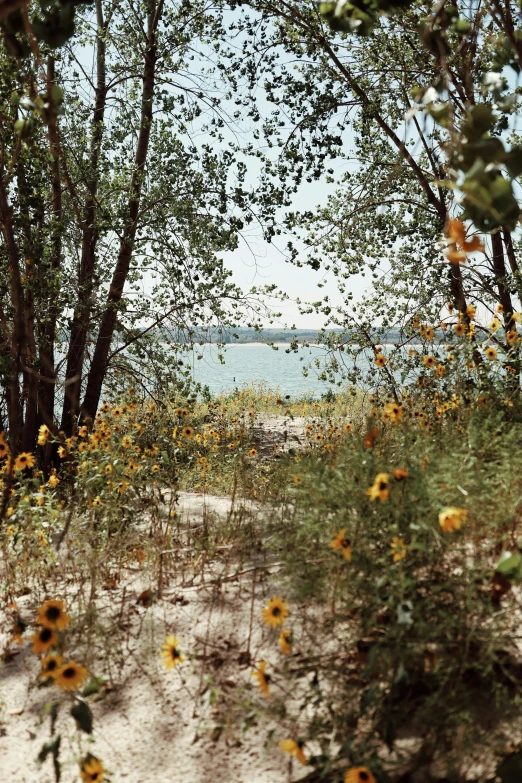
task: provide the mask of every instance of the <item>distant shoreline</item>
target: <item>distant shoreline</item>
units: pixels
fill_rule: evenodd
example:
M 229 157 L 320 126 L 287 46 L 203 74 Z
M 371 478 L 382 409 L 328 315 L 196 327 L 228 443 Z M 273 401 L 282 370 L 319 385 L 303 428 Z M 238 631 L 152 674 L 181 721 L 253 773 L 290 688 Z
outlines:
M 193 349 L 204 348 L 208 347 L 213 348 L 226 349 L 230 348 L 251 346 L 256 347 L 290 347 L 290 342 L 281 342 L 269 343 L 249 341 L 250 342 L 245 342 L 227 343 L 218 345 L 217 343 L 205 343 L 201 344 L 197 343 L 193 344 Z M 303 343 L 299 343 L 297 348 L 329 348 L 325 344 L 311 343 L 304 345 Z M 396 346 L 396 343 L 380 343 L 378 344 L 384 348 L 391 348 Z M 183 343 L 184 346 L 190 346 L 190 343 Z M 170 345 L 169 343 L 165 343 L 162 345 Z M 372 350 L 369 346 L 366 350 Z M 413 345 L 418 343 L 410 343 Z

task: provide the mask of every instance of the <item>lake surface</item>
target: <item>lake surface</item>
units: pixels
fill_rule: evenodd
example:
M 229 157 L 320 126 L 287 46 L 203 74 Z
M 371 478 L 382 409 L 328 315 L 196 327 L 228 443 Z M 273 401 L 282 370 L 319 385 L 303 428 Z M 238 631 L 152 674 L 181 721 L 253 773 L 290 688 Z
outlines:
M 308 394 L 318 397 L 330 388 L 335 391 L 337 387 L 325 381 L 319 380 L 320 369 L 311 367 L 306 378 L 302 370 L 317 358 L 323 362 L 325 355 L 325 350 L 319 346 L 300 349 L 298 353 L 286 353 L 288 346 L 282 345 L 276 350 L 269 346 L 261 344 L 241 344 L 228 346 L 224 354 L 225 364 L 221 364 L 218 358 L 216 349 L 209 346 L 204 346 L 194 350 L 191 357 L 184 357 L 185 363 L 191 363 L 194 380 L 208 386 L 214 395 L 251 383 L 265 383 L 271 389 L 279 388 L 282 395 L 297 395 Z M 197 355 L 203 353 L 203 358 L 198 360 Z

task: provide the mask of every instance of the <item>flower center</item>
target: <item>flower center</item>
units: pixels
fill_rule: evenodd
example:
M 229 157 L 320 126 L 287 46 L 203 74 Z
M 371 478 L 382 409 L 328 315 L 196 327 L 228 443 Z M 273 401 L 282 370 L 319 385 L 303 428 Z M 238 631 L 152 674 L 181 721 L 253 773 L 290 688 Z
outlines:
M 46 643 L 44 642 L 48 642 L 52 638 L 52 633 L 51 629 L 45 628 L 47 629 L 43 629 L 40 633 L 40 641 Z
M 280 608 L 278 607 L 274 607 L 272 611 L 273 616 L 276 617 L 280 616 L 281 612 Z
M 380 482 L 379 485 L 379 491 L 383 491 L 387 489 L 387 483 L 383 482 Z
M 48 607 L 45 613 L 46 618 L 50 621 L 55 622 L 60 616 L 61 612 L 59 608 L 54 606 L 50 606 L 52 607 Z
M 68 667 L 62 672 L 62 676 L 67 679 L 71 679 L 75 677 L 76 673 L 76 671 L 74 667 Z

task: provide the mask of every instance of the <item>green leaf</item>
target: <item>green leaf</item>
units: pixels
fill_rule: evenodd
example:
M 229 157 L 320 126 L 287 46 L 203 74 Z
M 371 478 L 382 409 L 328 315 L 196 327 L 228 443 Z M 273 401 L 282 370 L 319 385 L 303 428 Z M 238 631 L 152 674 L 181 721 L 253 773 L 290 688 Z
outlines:
M 509 578 L 516 578 L 520 571 L 522 564 L 522 558 L 519 552 L 512 553 L 506 550 L 501 556 L 495 568 L 495 570 Z
M 446 103 L 442 104 L 435 104 L 428 109 L 428 112 L 436 122 L 444 127 L 446 127 L 448 123 L 450 114 L 449 109 L 449 105 Z
M 475 133 L 481 135 L 491 130 L 496 118 L 493 114 L 492 106 L 488 104 L 478 104 L 472 108 L 470 114 L 472 126 Z
M 59 753 L 61 741 L 61 735 L 58 736 L 50 740 L 43 745 L 38 755 L 37 759 L 39 763 L 43 763 L 49 754 L 52 754 L 56 781 L 60 781 L 61 775 L 61 770 L 59 762 Z
M 93 718 L 92 713 L 87 703 L 79 699 L 71 708 L 71 715 L 75 720 L 79 729 L 88 734 L 92 734 L 93 722 Z
M 100 692 L 103 688 L 105 684 L 106 680 L 104 678 L 100 678 L 92 677 L 87 683 L 81 692 L 83 697 L 87 697 Z
M 515 147 L 507 154 L 504 161 L 507 168 L 509 174 L 513 178 L 519 177 L 522 173 L 522 148 Z
M 41 724 L 49 714 L 51 718 L 51 734 L 55 733 L 54 732 L 54 728 L 60 706 L 60 702 L 47 702 L 42 707 L 39 712 L 39 719 Z

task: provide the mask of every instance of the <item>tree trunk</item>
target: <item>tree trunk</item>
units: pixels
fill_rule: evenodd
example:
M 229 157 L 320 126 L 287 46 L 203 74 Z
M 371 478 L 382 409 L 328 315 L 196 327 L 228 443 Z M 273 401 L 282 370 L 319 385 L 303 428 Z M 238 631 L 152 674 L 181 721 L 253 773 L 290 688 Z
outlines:
M 520 270 L 517 260 L 513 244 L 511 234 L 508 229 L 504 228 L 502 233 L 507 256 L 511 271 L 513 275 L 520 305 L 522 306 L 522 273 Z
M 82 249 L 78 282 L 78 297 L 72 322 L 67 362 L 65 388 L 61 427 L 68 435 L 72 434 L 80 409 L 80 397 L 85 350 L 92 305 L 94 273 L 95 269 L 98 234 L 96 223 L 96 199 L 99 176 L 99 162 L 103 132 L 104 115 L 106 102 L 106 46 L 105 42 L 106 28 L 103 15 L 102 0 L 96 0 L 96 11 L 98 35 L 96 56 L 97 74 L 89 166 L 90 167 L 83 221 Z
M 88 379 L 85 397 L 82 407 L 82 416 L 87 420 L 93 420 L 97 410 L 108 365 L 108 357 L 117 319 L 118 308 L 121 301 L 132 258 L 134 241 L 136 233 L 142 186 L 144 177 L 152 122 L 157 52 L 156 33 L 163 6 L 163 0 L 159 1 L 158 5 L 152 0 L 149 7 L 146 48 L 144 54 L 144 62 L 140 126 L 133 173 L 131 179 L 127 209 L 128 215 L 121 240 L 118 257 L 111 282 L 104 312 L 102 318 Z
M 501 234 L 498 232 L 491 235 L 492 247 L 492 263 L 498 290 L 499 300 L 503 308 L 503 317 L 505 330 L 507 332 L 516 327 L 513 317 L 513 307 L 510 293 L 506 283 L 506 278 L 507 274 L 506 269 Z
M 510 293 L 506 283 L 506 270 L 503 245 L 500 231 L 491 236 L 492 246 L 492 260 L 493 268 L 497 284 L 500 303 L 503 309 L 504 328 L 506 333 L 512 330 L 516 330 L 516 323 L 513 318 L 513 306 Z M 506 385 L 510 391 L 515 393 L 520 390 L 520 384 L 519 377 L 520 373 L 519 358 L 519 351 L 518 347 L 506 345 L 511 355 L 509 361 L 506 365 L 511 371 L 507 374 Z
M 0 216 L 1 228 L 5 243 L 10 275 L 10 291 L 11 305 L 13 309 L 13 325 L 11 335 L 11 377 L 9 385 L 9 439 L 12 452 L 16 453 L 20 448 L 23 417 L 22 404 L 20 393 L 20 376 L 22 369 L 22 358 L 25 345 L 24 300 L 20 270 L 18 249 L 15 237 L 12 220 L 12 209 L 8 202 L 3 180 L 0 175 Z

